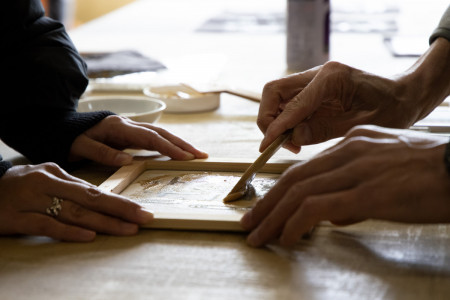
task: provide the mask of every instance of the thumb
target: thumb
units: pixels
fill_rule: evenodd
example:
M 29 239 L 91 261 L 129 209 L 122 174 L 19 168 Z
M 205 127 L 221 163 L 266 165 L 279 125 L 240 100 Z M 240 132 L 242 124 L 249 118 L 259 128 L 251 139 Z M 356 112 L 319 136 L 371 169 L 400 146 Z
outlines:
M 72 158 L 75 157 L 87 159 L 106 165 L 113 166 L 121 166 L 126 165 L 132 162 L 133 157 L 129 154 L 119 150 L 110 147 L 102 143 L 92 139 L 83 134 L 76 138 L 71 148 L 70 154 Z
M 308 86 L 299 93 L 287 104 L 285 108 L 273 122 L 269 125 L 264 138 L 260 146 L 260 151 L 262 151 L 266 148 L 280 135 L 287 130 L 293 128 L 303 122 L 317 110 L 321 104 L 323 98 L 321 89 L 317 87 L 317 85 L 314 80 Z

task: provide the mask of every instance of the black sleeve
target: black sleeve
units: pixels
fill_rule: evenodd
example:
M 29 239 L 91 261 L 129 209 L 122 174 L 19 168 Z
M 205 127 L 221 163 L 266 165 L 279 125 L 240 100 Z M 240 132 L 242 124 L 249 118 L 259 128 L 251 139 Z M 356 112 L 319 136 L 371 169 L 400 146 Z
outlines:
M 434 31 L 431 36 L 429 40 L 430 45 L 433 41 L 439 37 L 442 37 L 450 41 L 450 4 L 442 17 L 438 26 Z
M 6 79 L 1 81 L 3 91 L 11 91 L 2 95 L 0 114 L 0 136 L 3 141 L 35 163 L 53 161 L 64 167 L 68 166 L 67 160 L 72 142 L 79 135 L 112 113 L 111 112 L 77 113 L 76 109 L 79 98 L 84 91 L 88 82 L 86 65 L 78 53 L 66 32 L 62 24 L 44 16 L 44 12 L 40 0 L 15 0 L 4 3 L 0 29 L 1 37 L 0 59 Z
M 12 167 L 11 163 L 8 161 L 4 161 L 1 155 L 0 156 L 0 177 L 2 177 L 7 170 Z

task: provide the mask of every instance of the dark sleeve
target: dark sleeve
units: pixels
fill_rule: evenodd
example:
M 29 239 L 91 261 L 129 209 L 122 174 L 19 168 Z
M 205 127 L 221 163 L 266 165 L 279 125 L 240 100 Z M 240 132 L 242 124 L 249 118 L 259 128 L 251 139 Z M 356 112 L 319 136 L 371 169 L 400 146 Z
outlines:
M 4 161 L 1 155 L 0 156 L 0 177 L 2 177 L 7 170 L 12 167 L 12 164 L 8 161 Z
M 11 91 L 3 95 L 1 99 L 0 121 L 0 137 L 7 144 L 25 156 L 34 163 L 53 161 L 64 167 L 68 166 L 67 160 L 72 142 L 79 135 L 112 113 L 111 112 L 77 113 L 76 109 L 79 98 L 84 91 L 88 82 L 86 66 L 66 32 L 62 24 L 44 16 L 44 12 L 40 0 L 15 0 L 5 2 L 2 8 L 8 14 L 2 14 L 1 25 L 1 57 L 2 73 L 7 74 L 6 79 L 2 81 L 2 91 Z
M 450 4 L 442 17 L 438 26 L 433 32 L 429 40 L 430 45 L 433 41 L 439 37 L 442 37 L 450 41 Z

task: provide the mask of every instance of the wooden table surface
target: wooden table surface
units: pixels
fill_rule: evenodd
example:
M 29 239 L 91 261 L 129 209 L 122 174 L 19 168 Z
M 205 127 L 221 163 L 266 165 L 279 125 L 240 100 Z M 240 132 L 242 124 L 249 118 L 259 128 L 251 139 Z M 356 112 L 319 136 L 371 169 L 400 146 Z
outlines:
M 116 237 L 101 235 L 92 243 L 62 243 L 42 237 L 0 237 L 0 299 L 448 299 L 450 295 L 450 225 L 411 225 L 374 221 L 367 221 L 353 226 L 337 227 L 326 224 L 319 226 L 312 237 L 291 248 L 283 248 L 274 243 L 258 250 L 245 245 L 245 234 L 159 230 L 143 230 L 134 237 Z M 118 12 L 74 30 L 71 34 L 80 50 L 117 49 L 124 45 L 152 53 L 166 62 L 185 62 L 197 54 L 200 61 L 219 55 L 206 56 L 219 48 L 228 61 L 214 78 L 234 84 L 243 82 L 256 89 L 261 88 L 265 81 L 282 76 L 284 71 L 284 47 L 282 34 L 259 35 L 250 40 L 237 35 L 207 36 L 206 40 L 217 46 L 197 47 L 191 45 L 178 55 L 174 49 L 163 51 L 169 40 L 151 48 L 147 40 L 164 35 L 149 29 L 149 39 L 143 38 L 138 41 L 123 28 L 121 33 L 106 31 L 114 22 L 132 14 L 137 23 L 142 21 L 138 16 L 156 1 L 139 1 Z M 258 104 L 238 97 L 222 95 L 220 108 L 212 112 L 184 115 L 164 114 L 157 124 L 183 137 L 215 157 L 243 158 L 254 159 L 258 154 L 258 146 L 262 136 L 256 125 Z M 375 36 L 337 34 L 332 36 L 332 58 L 381 74 L 398 72 L 410 65 L 412 59 L 394 60 Z M 98 184 L 107 178 L 115 169 L 93 164 L 75 172 L 77 176 Z M 282 149 L 275 158 L 307 159 L 334 142 L 304 148 L 299 156 Z M 2 144 L 1 153 L 8 158 L 22 158 Z M 364 59 L 359 53 L 377 54 L 378 64 Z M 363 41 L 354 47 L 338 48 L 356 39 Z M 188 36 L 180 33 L 177 41 L 186 41 Z M 208 9 L 207 1 L 195 0 L 200 3 Z M 93 42 L 96 35 L 106 39 Z M 243 50 L 238 52 L 237 42 Z M 203 78 L 198 74 L 192 74 L 196 78 Z M 206 39 L 195 35 L 195 39 Z M 270 50 L 264 44 L 271 44 Z M 172 1 L 178 5 L 182 1 Z

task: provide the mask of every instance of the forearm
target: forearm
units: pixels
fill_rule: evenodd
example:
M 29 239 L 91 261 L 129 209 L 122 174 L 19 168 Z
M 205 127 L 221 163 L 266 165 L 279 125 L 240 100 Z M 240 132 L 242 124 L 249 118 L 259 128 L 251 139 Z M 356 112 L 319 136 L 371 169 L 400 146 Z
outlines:
M 8 75 L 1 82 L 8 90 L 15 91 L 14 97 L 3 97 L 0 113 L 0 136 L 3 141 L 27 157 L 34 163 L 52 161 L 64 165 L 67 161 L 69 150 L 73 141 L 77 136 L 103 119 L 107 115 L 83 116 L 75 112 L 78 99 L 85 89 L 88 82 L 85 64 L 69 38 L 62 24 L 45 17 L 40 0 L 7 1 L 8 15 L 2 20 L 0 29 L 3 39 L 0 49 L 0 59 L 4 72 Z
M 425 117 L 450 94 L 450 6 L 448 6 L 437 27 L 431 35 L 429 41 L 430 45 L 429 49 L 425 52 L 413 66 L 398 78 L 398 82 L 400 87 L 400 91 L 407 92 L 402 95 L 409 105 L 414 105 L 416 115 L 412 117 L 417 121 Z
M 114 113 L 103 111 L 88 113 L 66 112 L 56 109 L 47 109 L 42 111 L 24 112 L 19 119 L 16 115 L 0 119 L 0 134 L 4 142 L 25 156 L 33 163 L 54 162 L 65 168 L 69 168 L 72 166 L 69 162 L 69 154 L 73 141 L 81 134 L 101 121 L 106 117 Z
M 400 85 L 407 88 L 404 88 L 406 98 L 413 101 L 412 105 L 417 108 L 416 122 L 426 116 L 448 96 L 450 95 L 450 41 L 444 38 L 437 38 L 431 45 L 428 50 L 420 57 L 418 61 L 399 78 Z

